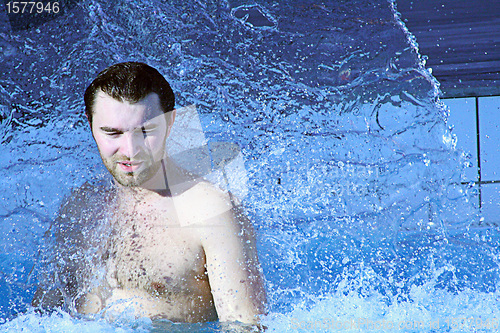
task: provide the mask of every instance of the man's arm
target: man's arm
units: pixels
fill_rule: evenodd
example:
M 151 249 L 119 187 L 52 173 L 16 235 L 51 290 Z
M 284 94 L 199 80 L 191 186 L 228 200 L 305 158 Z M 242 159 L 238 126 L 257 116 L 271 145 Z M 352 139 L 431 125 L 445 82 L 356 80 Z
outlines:
M 96 188 L 88 184 L 84 184 L 81 188 L 73 191 L 63 202 L 57 216 L 46 235 L 47 239 L 47 251 L 44 255 L 43 282 L 39 285 L 32 301 L 32 306 L 44 312 L 60 308 L 72 312 L 76 311 L 73 305 L 79 306 L 76 298 L 81 287 L 81 276 L 85 271 L 86 262 L 85 249 L 89 247 L 89 241 L 86 237 L 91 237 L 90 229 L 94 225 L 89 222 L 102 216 L 91 212 L 88 207 L 95 207 L 95 198 L 91 198 L 90 193 L 95 193 Z
M 62 308 L 64 304 L 64 298 L 62 292 L 58 289 L 45 290 L 39 286 L 36 291 L 33 299 L 31 305 L 41 312 L 50 312 L 55 309 Z
M 206 214 L 198 230 L 206 258 L 206 265 L 209 281 L 217 312 L 220 321 L 236 321 L 253 324 L 258 324 L 258 316 L 265 313 L 266 299 L 264 284 L 258 259 L 254 230 L 250 222 L 242 210 L 234 205 L 231 201 L 228 194 L 213 188 L 205 187 L 203 189 L 203 198 L 196 198 L 203 200 L 202 209 Z
M 258 259 L 253 229 L 248 220 L 241 212 L 231 210 L 219 218 L 226 219 L 225 225 L 215 225 L 206 229 L 202 241 L 206 257 L 209 281 L 216 308 L 220 321 L 237 321 L 254 324 L 258 323 L 258 316 L 265 313 L 266 297 Z
M 66 198 L 60 208 L 57 216 L 46 233 L 44 241 L 46 244 L 42 259 L 43 264 L 41 278 L 31 304 L 39 311 L 44 312 L 51 312 L 57 309 L 64 309 L 67 305 L 65 303 L 67 296 L 71 297 L 74 293 L 74 279 L 72 274 L 68 275 L 68 270 L 66 264 L 67 257 L 71 254 L 63 250 L 65 237 L 64 230 L 71 229 L 71 212 L 75 210 L 76 200 L 73 200 L 75 191 L 71 196 Z

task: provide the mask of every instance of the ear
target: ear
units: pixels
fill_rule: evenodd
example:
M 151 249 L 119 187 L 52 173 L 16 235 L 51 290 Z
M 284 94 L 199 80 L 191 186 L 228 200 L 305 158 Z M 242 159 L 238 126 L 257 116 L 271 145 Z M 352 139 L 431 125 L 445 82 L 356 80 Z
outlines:
M 85 116 L 88 122 L 91 132 L 91 133 L 94 138 L 94 135 L 92 125 L 91 119 L 88 116 L 86 112 L 85 115 Z
M 176 113 L 176 109 L 174 109 L 166 114 L 167 128 L 167 137 L 169 136 L 173 125 L 175 121 Z

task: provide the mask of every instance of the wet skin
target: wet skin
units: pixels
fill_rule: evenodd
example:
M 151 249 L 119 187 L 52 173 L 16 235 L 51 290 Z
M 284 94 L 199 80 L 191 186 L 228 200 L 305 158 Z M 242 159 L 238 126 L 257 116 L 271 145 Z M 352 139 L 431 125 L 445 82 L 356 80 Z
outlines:
M 165 141 L 172 127 L 175 117 L 175 111 L 164 114 L 159 105 L 159 97 L 155 94 L 151 94 L 142 100 L 133 104 L 118 101 L 101 92 L 96 95 L 92 124 L 92 132 L 103 162 L 110 173 L 121 186 L 140 186 L 144 188 L 149 188 L 163 184 L 162 189 L 166 186 L 159 171 L 161 161 L 165 156 Z
M 85 204 L 90 196 L 100 196 L 91 187 L 81 188 L 64 206 L 65 220 L 69 221 L 71 216 L 79 223 L 86 223 L 82 215 L 108 216 L 110 235 L 102 247 L 102 260 L 106 273 L 96 281 L 97 272 L 90 273 L 87 281 L 78 286 L 77 311 L 86 314 L 101 312 L 111 319 L 126 310 L 132 310 L 137 315 L 185 322 L 222 321 L 237 321 L 256 324 L 259 316 L 265 312 L 265 294 L 258 261 L 254 234 L 251 224 L 229 194 L 204 181 L 199 181 L 174 164 L 165 154 L 165 141 L 175 120 L 175 112 L 164 114 L 160 108 L 158 95 L 152 94 L 135 104 L 116 100 L 100 91 L 95 100 L 92 128 L 93 135 L 103 161 L 115 180 L 112 198 L 95 212 Z

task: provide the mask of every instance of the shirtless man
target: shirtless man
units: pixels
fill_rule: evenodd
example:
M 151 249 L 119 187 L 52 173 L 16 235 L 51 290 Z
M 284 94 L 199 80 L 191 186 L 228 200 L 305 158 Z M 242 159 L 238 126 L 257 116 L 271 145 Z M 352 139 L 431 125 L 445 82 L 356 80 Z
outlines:
M 94 138 L 104 164 L 115 180 L 111 187 L 86 184 L 76 191 L 63 205 L 52 231 L 56 241 L 52 267 L 55 272 L 52 289 L 38 288 L 33 303 L 38 308 L 61 307 L 84 314 L 103 313 L 111 318 L 125 311 L 132 311 L 137 317 L 163 318 L 180 322 L 233 321 L 254 324 L 265 310 L 265 295 L 252 227 L 232 195 L 176 166 L 166 153 L 165 142 L 175 121 L 174 95 L 167 81 L 154 69 L 142 63 L 129 62 L 114 65 L 100 73 L 85 92 L 86 112 Z

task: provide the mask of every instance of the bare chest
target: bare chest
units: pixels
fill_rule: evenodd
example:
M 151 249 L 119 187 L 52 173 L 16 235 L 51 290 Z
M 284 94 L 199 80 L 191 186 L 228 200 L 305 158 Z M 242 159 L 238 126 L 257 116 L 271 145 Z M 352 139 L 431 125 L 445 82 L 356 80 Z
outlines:
M 132 214 L 121 214 L 116 216 L 122 221 L 115 221 L 117 226 L 110 240 L 107 262 L 107 282 L 112 288 L 135 289 L 141 289 L 158 296 L 168 296 L 174 294 L 192 294 L 194 289 L 208 283 L 205 267 L 205 254 L 195 231 L 187 227 L 180 227 L 175 220 L 175 214 L 166 214 L 164 210 L 150 209 L 139 209 Z

